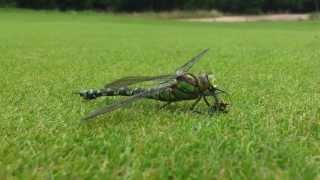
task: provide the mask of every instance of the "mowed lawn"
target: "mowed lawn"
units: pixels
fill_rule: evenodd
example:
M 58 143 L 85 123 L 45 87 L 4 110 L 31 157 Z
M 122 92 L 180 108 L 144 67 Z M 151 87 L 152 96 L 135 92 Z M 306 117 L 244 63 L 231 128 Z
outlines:
M 320 179 L 320 22 L 313 21 L 299 22 L 216 23 L 195 23 L 176 21 L 156 20 L 89 12 L 56 12 L 0 9 L 0 16 L 0 157 L 0 179 L 49 179 L 53 178 L 80 179 L 102 178 L 107 179 L 183 179 L 187 178 L 194 179 L 232 178 L 237 179 Z M 87 124 L 80 123 L 79 119 L 94 109 L 104 106 L 122 98 L 103 98 L 97 101 L 85 102 L 71 92 L 82 89 L 100 87 L 117 78 L 132 75 L 157 75 L 170 73 L 204 48 L 211 48 L 205 57 L 193 68 L 193 72 L 209 71 L 215 74 L 218 86 L 231 94 L 232 105 L 229 113 L 212 115 L 191 113 L 187 110 L 193 102 L 182 102 L 160 110 L 161 103 L 149 100 L 141 101 L 130 106 L 102 116 Z M 197 110 L 207 111 L 206 105 L 202 103 Z

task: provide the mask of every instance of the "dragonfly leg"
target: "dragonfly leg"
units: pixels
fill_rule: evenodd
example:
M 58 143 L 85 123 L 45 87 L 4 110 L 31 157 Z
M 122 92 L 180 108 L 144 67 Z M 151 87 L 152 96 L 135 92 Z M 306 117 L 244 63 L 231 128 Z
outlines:
M 167 102 L 167 103 L 161 106 L 160 109 L 162 109 L 166 107 L 172 103 L 173 102 Z
M 197 99 L 196 100 L 192 105 L 190 109 L 191 110 L 193 111 L 194 109 L 201 99 L 201 97 L 200 97 Z
M 207 106 L 210 107 L 211 106 L 209 102 L 208 101 L 204 95 L 203 98 Z

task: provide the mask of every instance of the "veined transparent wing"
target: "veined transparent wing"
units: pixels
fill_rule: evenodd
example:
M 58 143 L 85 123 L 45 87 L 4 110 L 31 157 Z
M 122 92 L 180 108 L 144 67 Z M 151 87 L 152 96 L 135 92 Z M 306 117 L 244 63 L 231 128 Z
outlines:
M 190 59 L 190 60 L 180 67 L 176 69 L 176 75 L 178 76 L 184 74 L 184 73 L 189 71 L 196 62 L 198 62 L 209 49 L 207 48 L 205 49 L 197 55 Z
M 148 81 L 158 81 L 162 82 L 161 84 L 167 83 L 168 82 L 172 79 L 174 79 L 178 76 L 184 74 L 184 73 L 189 71 L 195 63 L 199 61 L 201 58 L 209 49 L 207 48 L 194 57 L 192 58 L 186 63 L 177 69 L 176 69 L 175 73 L 177 74 L 173 75 L 169 75 L 151 76 L 130 76 L 118 79 L 112 82 L 105 85 L 104 87 L 107 88 L 117 88 L 125 86 L 129 86 L 135 84 Z
M 175 75 L 161 75 L 159 76 L 130 76 L 118 79 L 112 82 L 105 85 L 104 88 L 117 88 L 125 86 L 129 86 L 138 83 L 140 83 L 148 81 L 167 81 L 176 77 Z
M 88 115 L 81 119 L 83 121 L 91 119 L 103 114 L 113 111 L 119 108 L 123 107 L 139 100 L 143 99 L 143 97 L 149 96 L 157 93 L 160 92 L 160 91 L 170 87 L 171 86 L 176 82 L 173 80 L 168 83 L 164 84 L 162 84 L 158 87 L 157 88 L 153 88 L 144 92 L 128 98 L 126 99 L 104 107 L 90 113 Z

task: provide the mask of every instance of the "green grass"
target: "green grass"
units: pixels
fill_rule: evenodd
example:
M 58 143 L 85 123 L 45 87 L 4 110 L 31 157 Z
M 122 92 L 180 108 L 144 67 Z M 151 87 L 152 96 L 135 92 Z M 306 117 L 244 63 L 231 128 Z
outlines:
M 82 179 L 97 178 L 122 179 L 150 179 L 154 178 L 175 179 L 224 179 L 320 179 L 320 169 L 320 23 L 316 21 L 294 22 L 218 23 L 196 23 L 155 20 L 146 20 L 135 17 L 125 17 L 92 12 L 70 13 L 1 9 L 0 14 L 0 85 L 1 89 L 0 106 L 0 179 L 45 179 L 49 178 Z M 130 75 L 156 75 L 169 73 L 204 48 L 211 49 L 201 62 L 194 67 L 194 72 L 214 71 L 220 87 L 231 93 L 233 106 L 228 114 L 218 114 L 211 116 L 193 114 L 184 110 L 190 106 L 192 102 L 183 102 L 159 111 L 160 103 L 147 100 L 98 118 L 96 122 L 81 124 L 79 119 L 96 108 L 114 101 L 118 98 L 107 98 L 91 102 L 84 102 L 77 96 L 70 94 L 75 90 L 100 86 L 117 78 Z M 205 103 L 197 107 L 205 111 Z

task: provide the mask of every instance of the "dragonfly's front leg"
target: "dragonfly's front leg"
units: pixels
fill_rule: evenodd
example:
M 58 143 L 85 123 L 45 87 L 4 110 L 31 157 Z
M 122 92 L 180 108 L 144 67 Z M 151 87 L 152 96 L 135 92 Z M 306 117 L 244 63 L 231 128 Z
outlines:
M 208 101 L 204 95 L 203 98 L 205 102 L 208 107 L 211 107 L 211 105 Z
M 211 105 L 205 96 L 203 98 L 207 106 L 209 107 L 208 112 L 210 114 L 214 113 L 216 110 L 215 105 L 212 105 Z M 217 104 L 216 103 L 218 99 L 219 98 L 215 98 L 215 104 Z
M 200 101 L 202 97 L 200 97 L 197 99 L 196 100 L 192 105 L 190 109 L 192 112 L 196 106 Z

